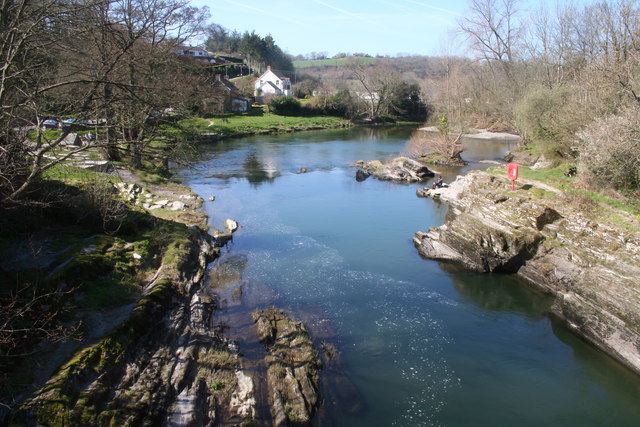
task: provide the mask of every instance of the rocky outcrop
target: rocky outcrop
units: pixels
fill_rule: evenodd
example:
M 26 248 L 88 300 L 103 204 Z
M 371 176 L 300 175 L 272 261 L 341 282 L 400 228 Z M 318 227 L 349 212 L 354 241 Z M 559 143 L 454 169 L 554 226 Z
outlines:
M 459 263 L 475 271 L 516 273 L 556 297 L 551 312 L 579 334 L 635 371 L 640 372 L 640 238 L 637 218 L 598 205 L 594 202 L 564 193 L 540 183 L 519 181 L 517 191 L 511 192 L 511 183 L 505 178 L 482 173 L 472 173 L 464 177 L 460 177 L 447 188 L 418 190 L 419 195 L 439 199 L 450 204 L 446 225 L 415 234 L 414 242 L 420 253 L 426 258 Z
M 212 394 L 210 377 L 215 377 L 216 364 L 203 365 L 198 362 L 214 349 L 225 347 L 224 341 L 208 328 L 208 320 L 215 307 L 215 302 L 208 299 L 199 289 L 205 266 L 216 253 L 207 234 L 199 230 L 190 230 L 189 239 L 174 249 L 172 264 L 163 264 L 145 290 L 129 318 L 97 343 L 81 350 L 56 373 L 35 396 L 24 403 L 14 421 L 23 424 L 58 425 L 131 425 L 175 423 L 181 425 L 203 425 L 215 419 L 215 398 Z
M 167 220 L 161 227 L 167 247 L 156 257 L 161 260 L 155 274 L 151 274 L 128 318 L 121 319 L 122 323 L 113 327 L 102 337 L 87 343 L 62 365 L 46 383 L 13 414 L 11 424 L 22 425 L 167 425 L 196 426 L 226 423 L 237 425 L 252 421 L 256 415 L 251 377 L 242 371 L 237 345 L 225 338 L 211 320 L 219 302 L 202 285 L 207 264 L 219 254 L 218 245 L 222 243 L 197 226 Z M 126 184 L 126 188 L 135 203 L 144 190 L 136 185 Z M 167 191 L 175 198 L 182 198 L 179 194 Z
M 417 161 L 404 157 L 399 157 L 385 162 L 384 163 L 378 160 L 374 160 L 366 162 L 362 161 L 358 161 L 356 165 L 359 169 L 356 175 L 358 181 L 364 180 L 369 175 L 381 180 L 397 181 L 402 182 L 420 182 L 436 175 L 427 166 Z
M 311 425 L 312 417 L 318 408 L 320 401 L 318 392 L 319 380 L 319 373 L 322 366 L 316 350 L 307 331 L 301 322 L 295 322 L 285 316 L 283 311 L 274 308 L 252 311 L 252 317 L 256 325 L 259 338 L 264 345 L 267 351 L 266 363 L 270 406 L 274 426 L 299 425 Z

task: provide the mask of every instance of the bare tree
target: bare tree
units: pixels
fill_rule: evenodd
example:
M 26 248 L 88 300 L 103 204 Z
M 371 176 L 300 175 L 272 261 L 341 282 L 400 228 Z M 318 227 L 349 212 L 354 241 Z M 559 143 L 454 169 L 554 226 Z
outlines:
M 42 172 L 87 148 L 83 146 L 61 152 L 60 145 L 70 128 L 59 137 L 48 139 L 41 126 L 44 119 L 51 116 L 72 115 L 80 119 L 93 119 L 105 129 L 98 141 L 112 158 L 118 158 L 117 141 L 125 135 L 134 164 L 139 166 L 143 145 L 153 137 L 147 127 L 151 116 L 179 98 L 176 93 L 181 86 L 178 78 L 172 80 L 178 84 L 168 85 L 167 75 L 172 75 L 170 63 L 174 60 L 173 49 L 198 32 L 207 14 L 206 10 L 189 7 L 186 1 L 139 0 L 135 1 L 82 0 L 63 2 L 56 0 L 31 1 L 27 0 L 7 1 L 0 3 L 0 54 L 3 60 L 0 90 L 0 205 L 22 201 Z M 25 143 L 27 130 L 35 132 L 32 142 Z M 116 112 L 128 110 L 128 114 L 121 114 L 117 123 Z
M 394 90 L 394 86 L 399 80 L 399 73 L 386 64 L 382 64 L 370 66 L 355 59 L 353 59 L 348 66 L 351 76 L 357 83 L 357 93 L 358 97 L 367 107 L 367 115 L 369 119 L 373 120 L 377 119 L 380 115 L 386 113 L 390 103 L 390 99 Z
M 515 62 L 518 57 L 518 51 L 522 35 L 522 30 L 518 21 L 520 12 L 519 6 L 520 0 L 470 0 L 468 14 L 459 20 L 460 31 L 470 44 L 471 49 L 496 73 L 496 67 L 502 71 L 514 89 L 518 87 L 519 83 L 515 73 Z

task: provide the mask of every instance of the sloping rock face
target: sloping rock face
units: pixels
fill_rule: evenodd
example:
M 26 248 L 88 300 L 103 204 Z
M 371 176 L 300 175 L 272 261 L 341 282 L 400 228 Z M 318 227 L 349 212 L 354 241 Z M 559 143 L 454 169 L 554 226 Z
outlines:
M 377 179 L 384 180 L 404 182 L 420 182 L 436 175 L 427 166 L 417 161 L 404 157 L 400 157 L 384 162 L 376 160 L 366 162 L 360 161 L 356 164 L 361 170 Z M 357 180 L 362 180 L 362 171 L 356 175 Z
M 459 178 L 448 187 L 434 190 L 419 189 L 418 195 L 442 200 L 451 206 L 445 225 L 415 234 L 413 243 L 425 258 L 457 262 L 475 271 L 516 273 L 556 297 L 550 312 L 579 334 L 638 373 L 640 373 L 640 258 L 640 236 L 637 231 L 637 219 L 620 212 L 607 211 L 606 216 L 598 205 L 581 200 L 539 183 L 529 183 L 512 192 L 508 179 L 483 173 L 473 173 Z M 623 224 L 614 228 L 613 223 Z
M 192 426 L 212 425 L 220 420 L 220 414 L 226 411 L 226 419 L 239 424 L 253 415 L 247 409 L 248 402 L 239 402 L 237 413 L 229 415 L 229 395 L 244 385 L 235 373 L 238 368 L 237 349 L 210 327 L 210 319 L 217 305 L 201 287 L 203 274 L 207 264 L 218 253 L 209 236 L 204 231 L 193 229 L 191 241 L 175 251 L 177 260 L 161 267 L 138 302 L 130 318 L 97 343 L 81 350 L 56 373 L 36 395 L 24 403 L 12 422 L 21 425 L 169 425 Z M 245 392 L 241 397 L 250 398 Z

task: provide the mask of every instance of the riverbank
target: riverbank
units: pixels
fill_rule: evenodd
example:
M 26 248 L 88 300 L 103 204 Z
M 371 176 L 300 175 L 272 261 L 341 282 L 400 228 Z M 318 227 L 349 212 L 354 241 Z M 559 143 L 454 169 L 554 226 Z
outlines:
M 486 129 L 467 129 L 466 133 L 461 136 L 468 139 L 490 140 L 498 140 L 508 142 L 518 142 L 523 138 L 519 135 L 513 133 L 503 132 L 493 132 Z M 428 132 L 440 132 L 436 126 L 421 127 L 417 130 Z
M 247 136 L 327 129 L 336 129 L 349 127 L 353 125 L 350 121 L 338 117 L 328 116 L 285 116 L 268 113 L 260 107 L 254 107 L 250 112 L 239 114 L 228 114 L 209 117 L 198 117 L 179 120 L 177 124 L 179 128 L 208 140 L 214 140 Z M 164 130 L 169 133 L 174 132 L 173 128 L 168 127 Z
M 421 255 L 429 259 L 459 263 L 474 271 L 518 274 L 534 286 L 556 297 L 549 313 L 563 322 L 572 330 L 640 375 L 640 285 L 637 279 L 640 275 L 640 224 L 636 216 L 575 194 L 568 193 L 536 181 L 518 179 L 516 191 L 511 191 L 511 184 L 503 172 L 496 174 L 473 172 L 454 181 L 449 187 L 435 190 L 418 190 L 418 196 L 431 197 L 449 204 L 450 212 L 445 225 L 415 234 L 414 242 Z
M 10 258 L 2 267 L 15 269 L 16 278 L 37 263 L 37 274 L 47 277 L 46 286 L 71 288 L 60 304 L 67 306 L 65 322 L 78 326 L 73 336 L 61 336 L 58 343 L 43 341 L 29 363 L 15 365 L 15 374 L 31 381 L 20 390 L 3 388 L 3 401 L 13 400 L 13 408 L 1 413 L 3 421 L 17 424 L 69 425 L 142 424 L 204 425 L 208 423 L 228 423 L 241 424 L 270 419 L 262 410 L 269 407 L 275 426 L 310 419 L 320 404 L 318 379 L 321 363 L 317 352 L 303 325 L 278 311 L 277 327 L 296 334 L 279 334 L 271 340 L 263 334 L 259 338 L 278 348 L 270 352 L 262 363 L 269 367 L 277 362 L 284 370 L 269 369 L 269 380 L 256 378 L 256 373 L 242 366 L 241 348 L 224 336 L 224 327 L 214 320 L 222 302 L 216 292 L 205 285 L 207 266 L 217 257 L 237 226 L 233 220 L 225 221 L 225 230 L 209 229 L 207 215 L 201 209 L 204 201 L 188 188 L 171 180 L 137 174 L 126 168 L 116 166 L 111 175 L 65 166 L 49 177 L 68 185 L 79 185 L 85 192 L 87 180 L 101 186 L 107 198 L 117 205 L 131 224 L 108 235 L 94 234 L 92 229 L 76 229 L 72 243 L 66 242 L 60 256 L 50 256 L 46 263 L 40 255 L 62 244 L 61 230 L 49 228 L 45 239 L 30 244 L 43 246 L 30 261 L 17 266 Z M 286 390 L 280 386 L 281 373 L 286 374 Z M 308 365 L 309 375 L 299 370 Z M 262 395 L 258 385 L 266 382 Z M 4 251 L 12 250 L 4 240 Z M 257 316 L 255 322 L 264 321 L 264 316 Z M 62 226 L 52 220 L 50 225 Z

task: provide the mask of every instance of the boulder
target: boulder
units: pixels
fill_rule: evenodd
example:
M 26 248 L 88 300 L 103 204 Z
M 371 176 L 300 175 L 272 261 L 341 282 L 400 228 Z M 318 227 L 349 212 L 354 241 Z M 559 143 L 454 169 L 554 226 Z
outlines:
M 375 178 L 382 180 L 386 180 L 402 182 L 417 182 L 425 180 L 436 175 L 436 174 L 423 164 L 415 160 L 410 159 L 406 157 L 399 157 L 385 162 L 377 160 L 361 163 L 363 171 L 370 174 Z
M 356 181 L 361 182 L 365 180 L 371 176 L 371 174 L 360 168 L 356 170 Z
M 186 204 L 180 201 L 175 201 L 168 203 L 165 207 L 165 209 L 173 211 L 182 210 L 184 210 L 187 206 Z
M 228 233 L 232 233 L 236 231 L 238 227 L 238 223 L 234 220 L 230 219 L 226 219 L 224 222 L 224 226 Z
M 70 133 L 65 136 L 65 137 L 60 143 L 61 145 L 70 146 L 82 146 L 82 141 L 78 134 L 74 133 Z

